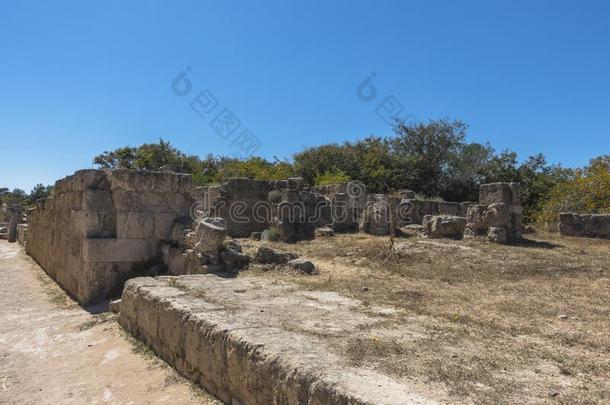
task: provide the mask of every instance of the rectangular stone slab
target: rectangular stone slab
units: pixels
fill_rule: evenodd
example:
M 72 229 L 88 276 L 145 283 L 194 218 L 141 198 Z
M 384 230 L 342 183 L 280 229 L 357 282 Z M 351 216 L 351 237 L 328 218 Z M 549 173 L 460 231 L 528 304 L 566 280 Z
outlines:
M 226 403 L 249 405 L 254 404 L 425 404 L 436 403 L 419 395 L 403 383 L 372 370 L 351 367 L 319 337 L 322 332 L 346 337 L 366 325 L 373 325 L 376 319 L 360 311 L 361 305 L 359 301 L 341 296 L 334 292 L 298 291 L 288 283 L 279 284 L 255 277 L 224 278 L 214 275 L 191 275 L 179 277 L 137 278 L 128 281 L 122 295 L 120 322 L 124 328 L 146 343 L 161 357 L 185 376 L 199 383 Z

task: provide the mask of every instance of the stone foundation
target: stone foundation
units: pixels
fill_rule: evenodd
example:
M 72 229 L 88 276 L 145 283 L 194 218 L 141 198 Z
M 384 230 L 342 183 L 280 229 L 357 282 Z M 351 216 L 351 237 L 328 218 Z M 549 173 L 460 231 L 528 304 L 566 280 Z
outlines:
M 570 236 L 599 238 L 606 239 L 610 239 L 610 214 L 587 214 L 565 213 L 560 213 L 559 231 L 563 235 Z
M 359 302 L 332 292 L 296 291 L 293 285 L 243 277 L 230 279 L 209 275 L 190 276 L 131 279 L 126 283 L 120 306 L 120 324 L 128 331 L 151 347 L 158 355 L 185 377 L 197 382 L 227 404 L 259 405 L 277 404 L 342 405 L 435 403 L 416 394 L 404 383 L 365 368 L 353 368 L 327 345 L 329 331 L 334 336 L 349 336 L 369 326 L 372 336 L 382 331 L 374 329 L 380 318 L 361 313 Z M 325 334 L 324 338 L 317 337 L 316 333 Z M 371 308 L 369 312 L 381 309 Z
M 188 216 L 191 205 L 192 182 L 190 176 L 164 172 L 150 172 L 122 170 L 111 171 L 93 170 L 83 170 L 56 182 L 52 197 L 40 201 L 28 212 L 27 253 L 35 259 L 47 273 L 82 304 L 90 304 L 120 294 L 124 281 L 132 277 L 146 273 L 154 262 L 159 261 L 159 245 L 161 241 L 171 240 L 174 222 Z

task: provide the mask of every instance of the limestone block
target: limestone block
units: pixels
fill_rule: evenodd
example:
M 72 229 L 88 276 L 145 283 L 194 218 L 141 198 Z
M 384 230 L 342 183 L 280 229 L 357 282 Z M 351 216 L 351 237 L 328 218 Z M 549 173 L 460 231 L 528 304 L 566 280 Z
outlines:
M 107 179 L 105 170 L 85 169 L 76 171 L 74 174 L 63 179 L 59 180 L 55 183 L 54 192 L 59 193 L 70 191 L 81 191 L 87 189 L 109 189 L 109 184 Z
M 247 255 L 237 251 L 230 249 L 224 249 L 220 251 L 219 255 L 221 263 L 225 265 L 226 270 L 233 271 L 240 270 L 248 266 L 250 262 L 250 257 Z
M 604 238 L 610 238 L 610 214 L 593 214 L 584 217 L 585 236 L 589 237 Z
M 560 213 L 559 218 L 559 230 L 562 235 L 570 236 L 583 237 L 585 236 L 585 222 L 583 216 L 573 213 Z
M 287 262 L 287 265 L 292 268 L 306 273 L 309 274 L 314 273 L 316 269 L 315 265 L 310 261 L 309 260 L 301 259 L 295 259 Z
M 118 212 L 130 212 L 135 211 L 161 213 L 174 213 L 182 215 L 188 215 L 192 202 L 189 194 L 167 193 L 163 194 L 149 191 L 133 191 L 117 190 L 112 192 L 112 197 L 114 210 Z
M 439 202 L 439 214 L 442 215 L 456 216 L 460 216 L 461 212 L 461 208 L 460 203 L 450 202 Z
M 154 219 L 154 214 L 149 212 L 139 212 L 131 211 L 133 212 L 126 211 L 128 212 L 116 212 L 116 237 L 119 239 L 141 239 L 154 238 L 154 228 L 155 224 Z
M 255 258 L 255 261 L 259 263 L 266 264 L 285 264 L 289 261 L 299 258 L 297 254 L 289 252 L 285 252 L 267 247 L 262 246 L 258 248 Z
M 463 236 L 466 223 L 466 218 L 461 217 L 441 215 L 436 216 L 426 215 L 423 221 L 424 235 L 429 238 L 448 238 L 461 239 Z
M 507 205 L 511 205 L 513 201 L 513 190 L 516 186 L 511 187 L 510 183 L 491 183 L 489 184 L 483 184 L 480 186 L 479 197 L 479 204 L 487 206 L 496 203 L 503 203 Z
M 158 241 L 146 239 L 86 239 L 82 241 L 83 260 L 86 262 L 141 262 L 153 259 L 158 256 Z
M 216 217 L 207 217 L 200 221 L 195 222 L 192 234 L 188 236 L 191 243 L 195 242 L 194 248 L 198 253 L 216 252 L 218 251 L 227 235 L 226 223 L 224 219 Z
M 72 208 L 75 209 L 80 209 L 84 211 L 94 211 L 109 212 L 113 211 L 113 204 L 111 194 L 109 190 L 85 190 L 80 194 L 82 203 L 80 208 Z
M 486 222 L 488 226 L 493 227 L 502 227 L 506 228 L 509 224 L 510 219 L 508 205 L 503 203 L 494 203 L 489 205 L 485 211 L 484 217 Z
M 489 239 L 489 241 L 500 244 L 503 244 L 507 243 L 507 233 L 506 228 L 502 227 L 491 227 L 488 229 L 488 233 L 487 235 Z
M 70 229 L 72 234 L 80 238 L 111 238 L 116 237 L 116 227 L 117 223 L 115 214 L 111 212 L 83 211 L 71 211 L 70 216 L 70 221 L 64 229 Z M 58 229 L 62 229 L 63 225 L 58 225 Z

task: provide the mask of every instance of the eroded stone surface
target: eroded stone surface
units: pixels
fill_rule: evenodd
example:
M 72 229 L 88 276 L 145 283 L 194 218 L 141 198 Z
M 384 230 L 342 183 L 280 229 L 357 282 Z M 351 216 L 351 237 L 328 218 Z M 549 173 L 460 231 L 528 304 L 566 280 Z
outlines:
M 182 374 L 199 383 L 226 403 L 253 404 L 392 404 L 433 403 L 412 391 L 406 384 L 373 371 L 349 367 L 338 353 L 333 352 L 319 335 L 349 336 L 367 325 L 374 326 L 376 319 L 361 312 L 361 303 L 332 292 L 296 291 L 291 284 L 270 283 L 258 278 L 225 279 L 211 275 L 131 279 L 126 285 L 122 298 L 120 322 L 131 333 L 148 344 L 166 361 L 171 364 Z

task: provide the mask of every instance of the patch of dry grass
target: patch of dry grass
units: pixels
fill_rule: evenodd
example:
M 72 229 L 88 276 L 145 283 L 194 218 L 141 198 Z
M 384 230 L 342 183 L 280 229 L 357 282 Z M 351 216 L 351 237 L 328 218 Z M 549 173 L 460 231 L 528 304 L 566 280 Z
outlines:
M 362 301 L 364 310 L 371 306 L 397 308 L 402 311 L 384 320 L 390 333 L 377 336 L 367 330 L 333 343 L 354 365 L 372 367 L 394 376 L 422 383 L 442 386 L 453 400 L 463 401 L 504 403 L 554 401 L 566 403 L 608 403 L 610 399 L 610 241 L 562 237 L 558 235 L 541 233 L 517 245 L 495 245 L 482 240 L 423 240 L 415 237 L 396 239 L 391 247 L 389 239 L 361 234 L 342 235 L 289 245 L 278 243 L 270 244 L 280 249 L 296 252 L 318 264 L 319 276 L 304 276 L 294 272 L 252 271 L 258 276 L 294 282 L 305 289 L 335 291 Z

